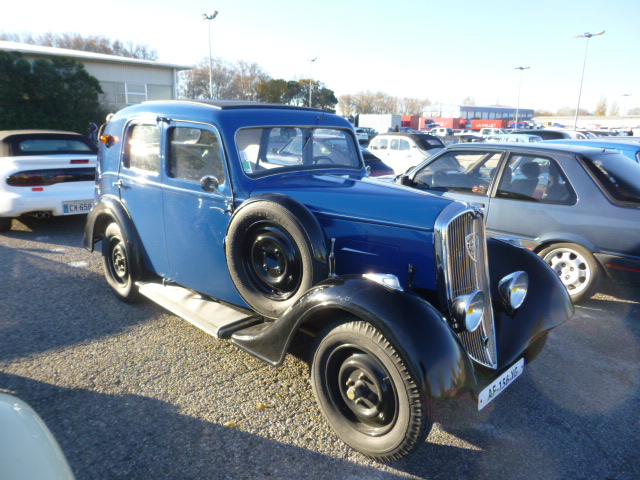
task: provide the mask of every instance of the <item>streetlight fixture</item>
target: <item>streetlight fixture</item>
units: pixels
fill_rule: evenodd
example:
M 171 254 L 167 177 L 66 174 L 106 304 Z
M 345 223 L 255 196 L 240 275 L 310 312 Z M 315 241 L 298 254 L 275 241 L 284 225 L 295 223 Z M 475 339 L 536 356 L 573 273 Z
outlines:
M 605 32 L 605 30 L 601 30 L 600 32 L 594 33 L 585 32 L 584 34 L 575 34 L 573 38 L 586 38 L 587 40 L 584 57 L 582 73 L 579 92 L 578 101 L 576 109 L 574 124 L 574 129 L 577 129 L 577 124 L 579 112 L 579 108 L 583 83 L 585 69 L 586 63 L 589 40 L 591 37 L 596 36 L 603 35 Z
M 530 69 L 530 67 L 525 67 L 519 66 L 521 67 L 516 67 L 513 69 L 520 70 L 520 75 L 518 93 L 517 101 L 517 105 L 515 117 L 515 123 L 514 128 L 518 130 L 518 118 L 519 110 L 520 94 L 521 90 L 522 74 L 524 70 Z
M 216 18 L 219 12 L 215 11 L 210 15 L 203 13 L 203 20 L 209 20 L 208 25 L 209 47 L 209 87 L 210 99 L 214 98 L 213 97 L 212 76 L 212 58 L 211 35 L 211 23 L 210 21 Z
M 312 101 L 312 87 L 313 83 L 312 78 L 312 67 L 313 63 L 317 60 L 317 56 L 316 58 L 309 59 L 310 65 L 309 85 L 309 107 L 311 107 Z
M 622 110 L 622 125 L 624 129 L 624 122 L 626 115 L 625 116 L 626 98 L 623 97 L 629 97 L 633 94 L 626 93 L 621 95 L 623 98 Z

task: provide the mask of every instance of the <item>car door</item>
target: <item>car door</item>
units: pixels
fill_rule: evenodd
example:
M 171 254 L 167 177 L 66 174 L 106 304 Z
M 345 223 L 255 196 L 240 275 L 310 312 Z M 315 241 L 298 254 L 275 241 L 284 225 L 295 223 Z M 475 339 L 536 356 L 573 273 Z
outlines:
M 535 245 L 535 239 L 541 236 L 566 231 L 566 221 L 574 221 L 580 223 L 589 223 L 588 218 L 580 218 L 572 215 L 573 207 L 577 201 L 577 195 L 566 174 L 557 160 L 551 156 L 515 151 L 511 151 L 493 197 L 490 202 L 486 223 L 487 231 L 490 235 L 503 235 L 516 236 L 533 243 L 528 245 Z
M 134 120 L 126 127 L 118 179 L 115 185 L 119 187 L 121 201 L 124 205 L 135 225 L 142 244 L 148 266 L 152 271 L 160 275 L 167 275 L 169 270 L 164 239 L 164 221 L 162 211 L 162 201 L 163 193 L 162 188 L 163 176 L 161 166 L 161 127 L 153 120 Z
M 232 189 L 226 166 L 225 156 L 220 135 L 215 127 L 198 123 L 171 121 L 166 126 L 165 156 L 166 164 L 163 205 L 166 244 L 172 280 L 179 284 L 216 298 L 240 305 L 245 304 L 237 292 L 228 272 L 225 254 L 224 240 L 231 215 Z M 205 189 L 201 183 L 204 177 L 218 184 L 216 189 Z
M 489 206 L 489 195 L 492 190 L 493 182 L 501 166 L 501 161 L 504 156 L 504 150 L 491 150 L 479 148 L 475 150 L 450 150 L 438 156 L 423 166 L 412 178 L 414 185 L 419 188 L 428 189 L 445 197 L 457 200 L 479 204 L 484 210 Z

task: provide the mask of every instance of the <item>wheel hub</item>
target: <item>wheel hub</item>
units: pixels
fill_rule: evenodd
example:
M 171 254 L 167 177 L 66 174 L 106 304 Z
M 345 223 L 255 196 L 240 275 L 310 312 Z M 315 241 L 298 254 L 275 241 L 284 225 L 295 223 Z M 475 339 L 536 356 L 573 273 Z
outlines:
M 114 272 L 119 279 L 124 280 L 127 278 L 127 262 L 126 251 L 120 243 L 114 247 L 112 253 L 112 260 L 113 268 Z
M 576 294 L 586 288 L 591 278 L 591 273 L 587 261 L 580 255 L 573 250 L 565 249 L 559 249 L 551 252 L 545 257 L 545 261 L 549 264 L 559 277 L 571 294 Z

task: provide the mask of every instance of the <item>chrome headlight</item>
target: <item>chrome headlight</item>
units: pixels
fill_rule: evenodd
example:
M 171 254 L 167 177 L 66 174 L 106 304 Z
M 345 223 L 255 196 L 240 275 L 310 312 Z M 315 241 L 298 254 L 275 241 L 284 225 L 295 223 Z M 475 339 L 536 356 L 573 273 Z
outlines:
M 515 310 L 521 306 L 526 296 L 528 289 L 528 276 L 526 272 L 522 271 L 518 271 L 504 277 L 499 283 L 498 289 L 503 301 L 508 308 Z
M 484 293 L 479 290 L 475 290 L 460 296 L 455 299 L 452 308 L 454 317 L 457 323 L 467 331 L 472 332 L 476 330 L 480 324 L 485 312 L 486 305 Z

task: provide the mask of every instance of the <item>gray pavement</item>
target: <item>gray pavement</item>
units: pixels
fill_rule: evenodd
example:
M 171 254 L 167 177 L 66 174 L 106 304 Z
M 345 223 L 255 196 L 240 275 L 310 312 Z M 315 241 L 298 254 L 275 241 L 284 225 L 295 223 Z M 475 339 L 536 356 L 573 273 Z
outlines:
M 382 466 L 349 449 L 337 439 L 319 413 L 309 384 L 309 342 L 301 337 L 281 368 L 276 369 L 203 332 L 151 303 L 127 305 L 114 298 L 102 276 L 100 255 L 82 250 L 83 216 L 14 222 L 13 230 L 0 236 L 0 392 L 13 393 L 30 403 L 54 432 L 78 479 L 235 478 L 268 479 L 384 479 L 407 478 L 434 479 L 570 479 L 633 480 L 640 476 L 640 290 L 607 283 L 601 294 L 577 308 L 575 317 L 552 333 L 543 353 L 507 391 L 480 413 L 470 398 L 436 402 L 434 414 L 437 423 L 426 442 L 408 459 Z

